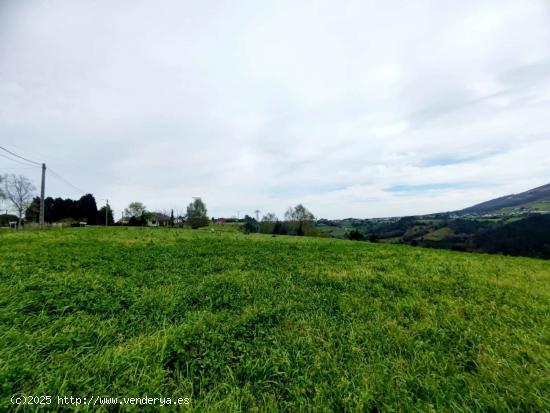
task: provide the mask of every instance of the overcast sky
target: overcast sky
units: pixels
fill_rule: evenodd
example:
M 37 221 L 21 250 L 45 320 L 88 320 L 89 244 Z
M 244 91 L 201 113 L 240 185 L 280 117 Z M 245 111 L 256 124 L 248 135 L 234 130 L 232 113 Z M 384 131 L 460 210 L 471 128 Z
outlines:
M 408 215 L 459 209 L 493 197 L 521 191 L 550 182 L 550 2 L 544 0 L 322 1 L 236 1 L 18 1 L 0 0 L 0 145 L 40 162 L 44 161 L 70 184 L 110 201 L 118 217 L 129 201 L 140 200 L 151 210 L 183 210 L 195 195 L 203 197 L 212 216 L 274 211 L 281 217 L 287 206 L 302 202 L 317 216 L 330 218 Z M 48 196 L 79 197 L 81 192 L 49 174 L 46 188 Z M 27 175 L 38 185 L 40 172 L 0 157 L 0 173 L 13 172 Z

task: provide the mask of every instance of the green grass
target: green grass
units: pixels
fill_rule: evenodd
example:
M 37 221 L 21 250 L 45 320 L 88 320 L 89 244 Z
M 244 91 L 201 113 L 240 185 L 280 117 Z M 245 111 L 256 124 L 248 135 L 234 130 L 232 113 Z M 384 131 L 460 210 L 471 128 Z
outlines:
M 532 209 L 542 211 L 550 211 L 550 200 L 546 201 L 540 201 L 526 204 L 525 206 Z
M 425 240 L 430 241 L 440 241 L 445 239 L 448 237 L 453 235 L 453 231 L 451 228 L 447 227 L 443 227 L 428 233 L 424 237 Z
M 14 392 L 30 395 L 74 395 L 191 397 L 192 403 L 183 411 L 324 411 L 549 411 L 550 382 L 550 261 L 324 239 L 247 235 L 229 232 L 128 228 L 78 228 L 46 231 L 0 231 L 0 412 L 13 408 L 8 400 Z

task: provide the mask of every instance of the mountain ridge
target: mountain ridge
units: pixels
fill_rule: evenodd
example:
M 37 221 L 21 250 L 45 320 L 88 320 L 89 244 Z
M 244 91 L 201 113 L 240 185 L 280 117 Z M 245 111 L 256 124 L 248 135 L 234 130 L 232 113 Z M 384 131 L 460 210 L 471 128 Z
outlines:
M 474 214 L 483 214 L 500 211 L 508 209 L 515 210 L 532 210 L 532 212 L 543 211 L 550 211 L 550 183 L 516 194 L 512 194 L 485 201 L 455 212 L 460 215 Z

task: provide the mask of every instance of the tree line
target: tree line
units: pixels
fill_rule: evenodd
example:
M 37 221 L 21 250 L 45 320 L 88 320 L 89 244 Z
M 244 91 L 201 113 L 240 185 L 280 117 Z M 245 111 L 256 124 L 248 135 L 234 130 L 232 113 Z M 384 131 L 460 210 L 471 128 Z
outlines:
M 248 215 L 245 216 L 239 228 L 243 233 L 259 233 L 281 235 L 314 236 L 319 234 L 315 226 L 315 216 L 306 208 L 301 203 L 294 207 L 289 207 L 285 213 L 283 221 L 279 220 L 277 216 L 273 213 L 268 213 L 264 215 L 260 221 Z M 164 225 L 169 226 L 183 225 L 184 223 L 194 229 L 207 226 L 215 220 L 208 217 L 206 205 L 201 198 L 196 198 L 187 207 L 185 216 L 181 217 L 175 217 L 172 209 L 170 215 L 164 214 Z M 155 217 L 155 213 L 149 212 L 142 202 L 134 201 L 124 211 L 126 225 L 135 226 L 141 226 L 146 225 L 147 221 Z
M 61 222 L 71 224 L 81 222 L 86 222 L 90 225 L 105 224 L 105 214 L 107 213 L 108 224 L 112 225 L 114 222 L 112 210 L 106 211 L 106 206 L 98 209 L 95 198 L 92 194 L 86 194 L 78 200 L 48 197 L 44 201 L 44 219 L 46 223 Z M 27 221 L 38 222 L 39 218 L 40 204 L 40 198 L 35 196 L 26 210 L 25 214 Z
M 78 199 L 46 197 L 44 201 L 44 219 L 46 223 L 63 223 L 69 225 L 76 225 L 80 222 L 85 222 L 89 225 L 107 224 L 112 225 L 117 224 L 135 226 L 145 226 L 152 220 L 162 220 L 162 225 L 173 226 L 186 224 L 194 229 L 207 226 L 213 221 L 208 216 L 207 207 L 201 198 L 196 198 L 187 206 L 185 215 L 176 217 L 173 210 L 169 214 L 148 211 L 144 204 L 138 201 L 131 202 L 123 212 L 123 217 L 119 222 L 115 223 L 112 209 L 104 206 L 98 209 L 96 201 L 92 194 L 86 194 Z M 245 233 L 258 233 L 306 236 L 319 235 L 315 225 L 315 216 L 306 208 L 301 204 L 288 208 L 282 221 L 273 213 L 266 213 L 259 222 L 247 214 L 238 228 Z M 9 174 L 11 175 L 0 175 L 0 200 L 9 202 L 11 209 L 16 215 L 5 214 L 1 217 L 5 220 L 17 219 L 20 226 L 24 218 L 30 222 L 38 222 L 40 213 L 40 198 L 35 196 L 36 188 L 27 178 L 21 175 Z
M 201 198 L 195 198 L 187 207 L 185 215 L 176 217 L 172 208 L 169 216 L 167 213 L 161 213 L 148 211 L 145 205 L 141 202 L 137 201 L 131 202 L 127 208 L 125 208 L 123 220 L 125 224 L 132 226 L 144 226 L 151 220 L 163 220 L 163 225 L 173 227 L 177 225 L 187 224 L 194 229 L 210 225 L 210 220 L 207 213 L 207 209 L 205 204 Z
M 284 221 L 280 221 L 274 213 L 266 213 L 259 222 L 254 218 L 248 215 L 245 216 L 243 224 L 240 229 L 245 233 L 259 233 L 280 235 L 314 236 L 319 234 L 315 224 L 315 216 L 306 208 L 301 203 L 296 206 L 290 208 L 285 212 Z

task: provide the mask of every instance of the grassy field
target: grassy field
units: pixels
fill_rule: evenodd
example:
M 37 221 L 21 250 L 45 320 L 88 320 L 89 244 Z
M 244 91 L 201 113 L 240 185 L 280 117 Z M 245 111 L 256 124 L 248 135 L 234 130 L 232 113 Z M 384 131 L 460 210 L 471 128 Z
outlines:
M 504 257 L 326 239 L 253 235 L 224 232 L 129 228 L 77 228 L 45 231 L 0 232 L 0 412 L 15 408 L 9 402 L 12 394 L 135 397 L 190 397 L 191 403 L 182 411 L 389 411 L 550 411 L 550 261 Z M 103 406 L 92 411 L 117 411 L 113 407 Z M 134 411 L 136 407 L 118 406 L 123 411 Z

